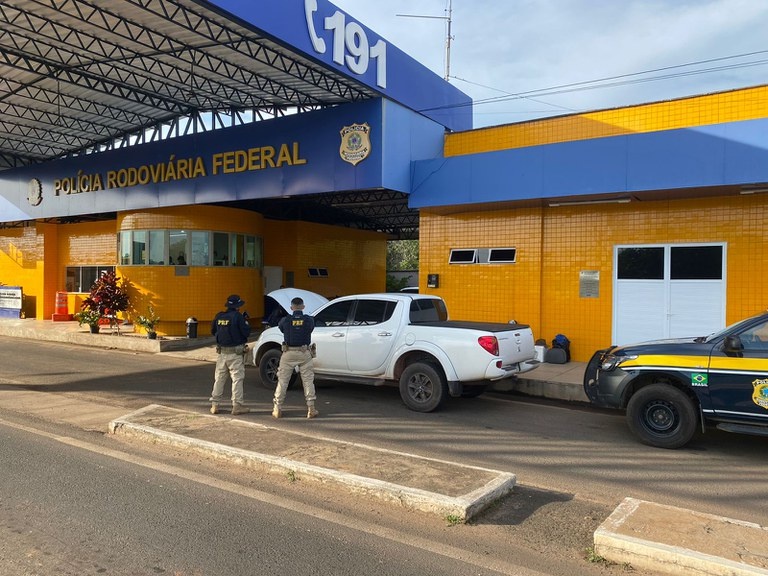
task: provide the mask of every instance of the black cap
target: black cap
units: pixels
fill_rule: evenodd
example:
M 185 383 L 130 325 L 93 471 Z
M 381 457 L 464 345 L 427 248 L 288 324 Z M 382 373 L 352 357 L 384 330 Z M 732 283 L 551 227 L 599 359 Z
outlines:
M 227 308 L 238 308 L 242 307 L 245 303 L 245 301 L 241 300 L 240 295 L 234 294 L 228 297 L 226 304 L 225 304 Z

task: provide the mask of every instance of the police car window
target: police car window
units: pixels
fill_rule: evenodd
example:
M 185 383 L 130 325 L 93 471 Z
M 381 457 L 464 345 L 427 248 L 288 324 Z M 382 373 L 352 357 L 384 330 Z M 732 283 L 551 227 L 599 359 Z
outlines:
M 383 322 L 391 318 L 395 308 L 395 302 L 378 300 L 358 300 L 352 325 L 371 325 Z
M 768 351 L 768 321 L 767 321 L 746 330 L 739 335 L 745 351 L 753 350 L 756 351 Z
M 314 317 L 316 326 L 338 326 L 347 325 L 351 308 L 355 300 L 349 300 L 336 303 L 326 308 L 316 315 Z

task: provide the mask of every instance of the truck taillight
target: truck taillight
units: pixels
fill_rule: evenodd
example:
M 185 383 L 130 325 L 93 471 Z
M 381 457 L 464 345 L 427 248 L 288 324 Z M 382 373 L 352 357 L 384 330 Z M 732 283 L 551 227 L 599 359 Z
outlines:
M 495 356 L 499 356 L 499 347 L 497 338 L 494 336 L 482 336 L 478 338 L 478 344 L 484 349 L 491 354 Z

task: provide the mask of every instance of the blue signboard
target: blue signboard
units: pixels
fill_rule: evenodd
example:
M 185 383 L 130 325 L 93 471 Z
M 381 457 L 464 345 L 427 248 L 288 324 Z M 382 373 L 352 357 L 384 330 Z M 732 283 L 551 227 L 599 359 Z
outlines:
M 23 305 L 23 294 L 22 287 L 18 286 L 0 286 L 0 318 L 20 318 Z
M 384 188 L 409 193 L 411 160 L 436 157 L 441 154 L 444 130 L 443 126 L 389 101 L 378 99 L 157 142 L 0 172 L 0 221 L 13 221 L 161 207 L 304 195 L 331 192 Z
M 472 102 L 471 98 L 327 0 L 263 0 L 257 3 L 250 0 L 209 0 L 223 12 L 234 16 L 285 46 L 297 50 L 335 70 L 364 84 L 378 93 L 426 116 L 455 131 L 472 129 Z

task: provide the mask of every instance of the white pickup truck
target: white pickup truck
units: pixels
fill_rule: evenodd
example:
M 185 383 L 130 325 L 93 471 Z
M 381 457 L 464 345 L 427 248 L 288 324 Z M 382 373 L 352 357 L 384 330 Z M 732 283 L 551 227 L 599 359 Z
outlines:
M 312 339 L 318 348 L 313 368 L 318 379 L 354 382 L 377 385 L 398 383 L 402 399 L 408 408 L 422 413 L 436 410 L 449 396 L 475 397 L 482 393 L 491 381 L 507 378 L 536 368 L 533 334 L 529 326 L 513 323 L 449 321 L 445 302 L 438 297 L 422 294 L 382 293 L 344 296 L 322 304 L 315 309 L 305 300 L 305 312 L 316 319 Z M 265 387 L 274 389 L 283 338 L 278 328 L 272 327 L 262 332 L 253 348 L 253 363 L 259 367 L 260 380 Z M 281 289 L 268 294 L 289 309 L 292 289 Z

